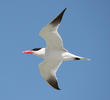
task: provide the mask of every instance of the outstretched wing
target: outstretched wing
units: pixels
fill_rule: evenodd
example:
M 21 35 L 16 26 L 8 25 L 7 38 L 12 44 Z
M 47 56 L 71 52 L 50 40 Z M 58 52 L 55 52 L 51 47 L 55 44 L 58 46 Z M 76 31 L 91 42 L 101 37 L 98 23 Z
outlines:
M 63 46 L 63 42 L 61 37 L 57 31 L 59 25 L 62 19 L 64 13 L 66 9 L 66 7 L 59 15 L 48 24 L 44 27 L 42 29 L 40 32 L 40 36 L 46 41 L 46 48 L 51 49 L 49 50 L 54 49 L 54 50 L 57 49 L 63 49 L 64 50 Z
M 58 87 L 58 83 L 56 77 L 56 71 L 57 71 L 59 67 L 62 62 L 61 60 L 52 60 L 46 59 L 46 60 L 39 64 L 39 66 L 40 72 L 42 76 L 44 79 L 44 81 L 45 79 L 47 83 L 54 88 L 58 90 L 60 90 L 59 85 Z

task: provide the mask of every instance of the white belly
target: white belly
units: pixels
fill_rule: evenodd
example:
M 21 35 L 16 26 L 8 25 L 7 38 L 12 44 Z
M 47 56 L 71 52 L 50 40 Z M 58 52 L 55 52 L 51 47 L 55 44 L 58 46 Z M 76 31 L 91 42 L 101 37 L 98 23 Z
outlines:
M 56 59 L 63 60 L 63 56 L 61 55 L 65 52 L 63 51 L 48 51 L 47 53 L 46 51 L 45 58 L 46 59 Z
M 60 51 L 49 51 L 51 52 L 47 52 L 45 58 L 46 59 L 57 59 L 65 61 L 69 61 L 74 60 L 75 55 L 72 54 L 68 52 Z

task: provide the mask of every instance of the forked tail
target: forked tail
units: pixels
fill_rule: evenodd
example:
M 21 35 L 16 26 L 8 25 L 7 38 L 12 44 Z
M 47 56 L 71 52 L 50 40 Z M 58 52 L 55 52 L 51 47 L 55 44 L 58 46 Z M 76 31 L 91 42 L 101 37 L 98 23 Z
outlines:
M 75 60 L 83 60 L 90 61 L 90 59 L 82 57 L 76 57 Z
M 83 60 L 90 61 L 90 59 L 81 57 L 80 60 Z

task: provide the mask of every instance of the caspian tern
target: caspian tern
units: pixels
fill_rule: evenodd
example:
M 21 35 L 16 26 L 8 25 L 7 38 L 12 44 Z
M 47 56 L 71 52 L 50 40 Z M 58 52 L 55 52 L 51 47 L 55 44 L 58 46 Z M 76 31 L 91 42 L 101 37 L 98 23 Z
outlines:
M 27 54 L 32 54 L 40 57 L 44 59 L 44 61 L 43 62 L 39 64 L 40 73 L 44 79 L 49 85 L 55 89 L 60 90 L 60 88 L 59 88 L 56 76 L 56 73 L 59 67 L 63 61 L 78 60 L 88 60 L 88 59 L 83 57 L 77 56 L 68 52 L 63 46 L 63 42 L 61 37 L 57 31 L 57 30 L 62 19 L 64 13 L 66 9 L 66 7 L 59 15 L 44 27 L 42 29 L 40 32 L 40 36 L 46 41 L 46 48 L 36 48 L 31 50 L 27 50 L 23 52 Z

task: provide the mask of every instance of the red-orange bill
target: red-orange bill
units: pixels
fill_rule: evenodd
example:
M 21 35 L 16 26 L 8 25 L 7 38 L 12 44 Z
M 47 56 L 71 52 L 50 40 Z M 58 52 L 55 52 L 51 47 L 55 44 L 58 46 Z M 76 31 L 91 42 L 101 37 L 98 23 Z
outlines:
M 23 52 L 27 54 L 32 54 L 34 52 L 31 50 L 27 50 Z

